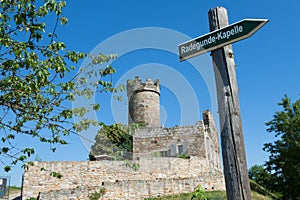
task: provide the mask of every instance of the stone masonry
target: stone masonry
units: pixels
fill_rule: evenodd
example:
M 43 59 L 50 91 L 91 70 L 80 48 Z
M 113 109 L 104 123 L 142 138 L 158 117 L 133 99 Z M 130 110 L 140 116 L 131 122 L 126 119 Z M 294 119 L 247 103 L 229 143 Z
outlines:
M 141 123 L 146 127 L 135 130 L 133 137 L 133 159 L 125 161 L 104 160 L 98 161 L 64 162 L 35 162 L 33 166 L 25 170 L 24 175 L 22 189 L 22 196 L 24 200 L 32 197 L 46 200 L 51 199 L 63 200 L 80 199 L 88 199 L 89 195 L 95 192 L 99 192 L 101 188 L 105 189 L 105 193 L 101 199 L 122 200 L 138 200 L 150 197 L 154 197 L 181 193 L 192 192 L 196 186 L 200 185 L 206 190 L 225 190 L 225 185 L 223 173 L 220 160 L 220 148 L 218 140 L 218 135 L 211 112 L 207 110 L 203 112 L 203 121 L 198 121 L 195 125 L 187 126 L 177 126 L 170 128 L 164 128 L 160 127 L 160 85 L 159 80 L 153 81 L 148 79 L 143 84 L 138 76 L 135 79 L 127 82 L 127 93 L 129 100 L 128 123 Z M 58 172 L 64 176 L 60 179 L 49 176 L 52 171 Z
M 160 84 L 159 79 L 153 82 L 151 79 L 147 79 L 145 83 L 142 83 L 139 77 L 135 77 L 134 81 L 130 80 L 127 81 L 127 94 L 129 102 L 128 120 L 129 124 L 133 123 L 137 123 L 145 125 L 147 127 L 159 127 L 160 125 Z
M 139 170 L 134 170 L 126 165 L 126 161 L 93 161 L 71 162 L 35 162 L 34 166 L 25 171 L 23 184 L 22 195 L 23 199 L 40 196 L 43 199 L 87 199 L 88 195 L 104 187 L 106 191 L 103 199 L 125 199 L 132 200 L 165 195 L 168 194 L 175 194 L 193 191 L 196 186 L 200 184 L 207 190 L 224 190 L 224 180 L 222 172 L 211 169 L 207 164 L 206 160 L 195 157 L 191 157 L 190 159 L 154 157 L 152 158 L 143 158 L 131 162 L 139 163 Z M 59 172 L 64 176 L 60 179 L 49 176 L 51 171 Z
M 222 169 L 220 161 L 220 153 L 219 146 L 218 137 L 213 119 L 211 114 L 208 110 L 203 112 L 204 121 L 198 121 L 196 125 L 190 126 L 178 126 L 171 128 L 152 128 L 140 129 L 135 132 L 133 139 L 133 155 L 134 159 L 149 157 L 177 157 L 184 154 L 186 156 L 195 156 L 199 158 L 207 161 L 207 166 L 217 171 L 222 172 Z

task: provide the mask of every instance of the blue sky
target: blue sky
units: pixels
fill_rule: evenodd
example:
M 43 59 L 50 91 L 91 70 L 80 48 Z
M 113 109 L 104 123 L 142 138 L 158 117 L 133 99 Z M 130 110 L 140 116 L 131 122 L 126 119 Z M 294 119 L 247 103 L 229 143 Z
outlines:
M 184 62 L 179 62 L 176 52 L 177 45 L 189 38 L 194 38 L 209 32 L 208 21 L 208 10 L 217 6 L 224 6 L 228 11 L 230 24 L 246 18 L 258 18 L 271 20 L 265 26 L 250 38 L 233 44 L 234 57 L 237 67 L 237 76 L 248 167 L 257 164 L 263 164 L 269 155 L 262 151 L 263 144 L 274 140 L 272 134 L 266 132 L 265 122 L 270 121 L 274 113 L 280 109 L 277 104 L 286 93 L 292 100 L 299 99 L 299 82 L 300 67 L 297 60 L 298 56 L 300 23 L 299 2 L 295 0 L 283 1 L 218 1 L 214 0 L 206 1 L 192 0 L 186 1 L 172 0 L 153 0 L 149 1 L 131 0 L 90 0 L 86 1 L 68 1 L 65 15 L 70 19 L 67 26 L 59 29 L 59 39 L 65 42 L 69 49 L 86 52 L 118 53 L 120 57 L 111 64 L 117 69 L 117 73 L 112 77 L 115 82 L 122 83 L 138 74 L 144 81 L 146 77 L 154 79 L 160 78 L 162 85 L 161 101 L 162 107 L 162 122 L 165 126 L 184 125 L 192 125 L 201 119 L 202 110 L 209 109 L 217 116 L 216 99 L 212 88 L 214 80 L 211 73 L 212 67 L 211 59 L 208 53 Z M 77 136 L 70 136 L 70 145 L 59 148 L 55 154 L 49 152 L 49 146 L 37 144 L 38 153 L 42 160 L 86 160 L 88 156 L 88 149 Z M 96 115 L 98 119 L 107 123 L 120 122 L 126 123 L 126 97 L 122 103 L 112 101 L 111 96 L 97 94 L 94 100 L 101 104 L 102 108 Z M 8 175 L 12 176 L 11 184 L 20 185 L 22 170 L 15 169 Z M 80 69 L 80 64 L 76 67 Z M 127 94 L 122 94 L 125 98 Z

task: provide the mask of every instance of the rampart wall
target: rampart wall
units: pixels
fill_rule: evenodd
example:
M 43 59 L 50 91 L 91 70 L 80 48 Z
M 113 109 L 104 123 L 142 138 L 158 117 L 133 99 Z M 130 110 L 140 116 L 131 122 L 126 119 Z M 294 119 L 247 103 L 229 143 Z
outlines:
M 40 196 L 41 199 L 88 199 L 87 196 L 101 188 L 105 188 L 104 199 L 142 199 L 146 197 L 150 197 L 168 194 L 176 194 L 184 192 L 192 192 L 196 186 L 200 184 L 208 190 L 225 190 L 223 172 L 211 170 L 207 165 L 205 160 L 193 156 L 189 159 L 173 158 L 152 158 L 136 160 L 131 162 L 139 166 L 137 171 L 127 165 L 129 161 L 95 161 L 73 162 L 35 162 L 34 166 L 25 171 L 22 194 L 23 199 Z M 64 176 L 59 179 L 49 175 L 53 170 L 60 173 Z

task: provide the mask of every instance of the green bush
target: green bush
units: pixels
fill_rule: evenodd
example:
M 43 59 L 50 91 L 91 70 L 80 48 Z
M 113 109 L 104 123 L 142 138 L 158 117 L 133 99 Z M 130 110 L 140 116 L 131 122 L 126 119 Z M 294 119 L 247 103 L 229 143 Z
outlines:
M 203 190 L 201 185 L 198 185 L 195 189 L 194 193 L 193 191 L 193 195 L 191 199 L 192 200 L 207 200 L 207 197 L 204 190 Z
M 106 189 L 102 187 L 103 188 L 100 188 L 99 192 L 95 192 L 90 194 L 89 196 L 89 200 L 99 200 L 101 196 L 102 198 L 106 191 Z
M 178 155 L 177 157 L 179 158 L 186 159 L 190 159 L 190 156 L 187 155 L 183 153 L 183 154 Z

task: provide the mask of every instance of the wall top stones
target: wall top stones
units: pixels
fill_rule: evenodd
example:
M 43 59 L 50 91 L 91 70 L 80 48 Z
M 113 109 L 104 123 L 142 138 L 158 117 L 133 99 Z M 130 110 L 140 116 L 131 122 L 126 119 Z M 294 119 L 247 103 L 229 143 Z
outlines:
M 136 130 L 134 134 L 134 138 L 145 138 L 162 137 L 168 135 L 180 134 L 181 135 L 190 135 L 192 131 L 192 133 L 197 133 L 202 134 L 205 128 L 203 122 L 204 121 L 199 121 L 195 124 L 197 125 L 185 126 L 177 126 L 169 128 L 156 127 L 150 128 L 141 128 Z

